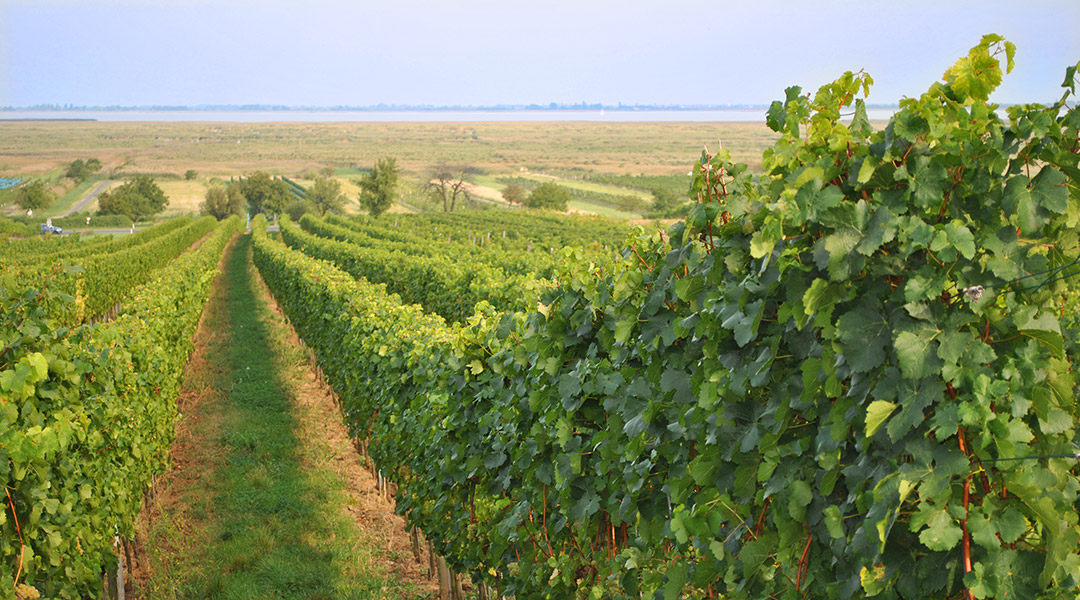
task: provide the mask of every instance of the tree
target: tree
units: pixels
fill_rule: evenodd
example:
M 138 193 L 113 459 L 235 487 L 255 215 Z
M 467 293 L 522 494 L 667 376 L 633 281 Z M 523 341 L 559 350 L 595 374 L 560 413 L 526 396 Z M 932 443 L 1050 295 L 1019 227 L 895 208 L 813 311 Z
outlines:
M 96 158 L 92 158 L 85 161 L 81 159 L 77 159 L 70 164 L 66 171 L 65 176 L 70 178 L 78 182 L 82 182 L 93 173 L 101 169 L 101 161 Z
M 645 200 L 639 196 L 631 194 L 626 194 L 616 197 L 616 203 L 619 209 L 629 212 L 641 212 L 648 206 Z
M 124 214 L 136 222 L 152 215 L 162 212 L 168 205 L 168 199 L 150 176 L 139 176 L 134 179 L 99 197 L 99 208 L 98 213 L 102 215 L 115 214 Z
M 215 184 L 208 189 L 204 200 L 200 205 L 200 213 L 206 215 L 212 216 L 219 220 L 226 218 L 232 215 L 238 215 L 242 213 L 243 196 L 237 193 L 229 193 L 225 186 L 219 184 Z
M 506 186 L 502 192 L 502 197 L 508 204 L 513 205 L 515 204 L 522 205 L 527 195 L 527 191 L 519 185 L 510 183 Z
M 312 213 L 316 210 L 312 203 L 304 199 L 299 198 L 295 198 L 285 206 L 284 212 L 294 221 L 298 221 L 305 214 Z
M 372 171 L 364 174 L 357 182 L 361 189 L 358 201 L 361 207 L 365 209 L 373 216 L 378 216 L 390 208 L 394 202 L 400 171 L 395 158 L 390 157 L 383 159 L 378 159 Z
M 270 212 L 275 214 L 281 212 L 291 199 L 291 195 L 288 184 L 279 179 L 274 179 L 269 173 L 258 171 L 249 176 L 240 183 L 240 190 L 247 202 L 252 213 Z
M 432 171 L 424 188 L 431 197 L 437 202 L 441 201 L 444 212 L 452 212 L 455 208 L 459 197 L 467 201 L 472 201 L 465 179 L 466 168 L 454 168 L 444 163 L 439 163 Z
M 43 180 L 35 180 L 24 184 L 17 188 L 15 195 L 15 203 L 23 209 L 38 210 L 47 208 L 53 204 L 58 197 Z
M 676 218 L 685 216 L 690 207 L 690 203 L 685 195 L 681 195 L 673 191 L 659 188 L 653 190 L 653 200 L 650 211 L 648 214 L 648 218 Z
M 545 182 L 536 188 L 525 200 L 525 205 L 531 208 L 538 208 L 565 211 L 569 202 L 572 198 L 572 194 L 567 188 L 551 182 Z
M 197 178 L 197 172 L 193 169 L 188 169 L 184 174 L 184 179 L 189 181 Z
M 226 190 L 230 203 L 234 203 L 238 208 L 237 214 L 244 214 L 244 208 L 247 203 L 246 199 L 239 184 L 230 184 L 226 186 Z
M 327 177 L 322 177 L 317 179 L 307 193 L 307 201 L 324 216 L 327 211 L 340 211 L 344 204 L 345 198 L 341 191 L 341 181 Z

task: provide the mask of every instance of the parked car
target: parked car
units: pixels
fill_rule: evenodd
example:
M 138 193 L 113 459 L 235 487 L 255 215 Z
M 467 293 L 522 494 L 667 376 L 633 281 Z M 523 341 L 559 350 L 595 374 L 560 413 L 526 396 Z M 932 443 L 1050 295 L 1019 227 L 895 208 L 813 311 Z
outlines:
M 44 234 L 52 233 L 57 234 L 62 234 L 63 231 L 62 228 L 51 225 L 51 223 L 41 223 L 41 233 Z

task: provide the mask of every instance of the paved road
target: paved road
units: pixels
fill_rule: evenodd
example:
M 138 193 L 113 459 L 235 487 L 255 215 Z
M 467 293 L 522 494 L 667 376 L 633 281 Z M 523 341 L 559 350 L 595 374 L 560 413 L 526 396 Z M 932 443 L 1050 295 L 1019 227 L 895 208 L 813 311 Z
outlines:
M 64 217 L 68 216 L 73 213 L 81 211 L 86 206 L 95 199 L 97 195 L 109 185 L 116 182 L 111 180 L 107 180 L 101 182 L 82 199 L 73 206 L 61 216 Z

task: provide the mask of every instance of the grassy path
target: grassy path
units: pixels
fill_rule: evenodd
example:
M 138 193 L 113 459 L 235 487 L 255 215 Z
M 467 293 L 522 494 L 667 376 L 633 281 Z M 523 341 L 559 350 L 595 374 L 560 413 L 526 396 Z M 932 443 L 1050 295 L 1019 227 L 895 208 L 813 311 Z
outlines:
M 405 546 L 407 539 L 398 516 L 373 493 L 374 485 L 349 442 L 332 402 L 310 373 L 304 351 L 268 301 L 265 290 L 249 260 L 249 238 L 243 237 L 225 257 L 225 268 L 204 315 L 181 406 L 184 415 L 173 452 L 175 467 L 159 484 L 158 498 L 143 515 L 143 557 L 136 570 L 140 598 L 427 598 L 430 589 Z

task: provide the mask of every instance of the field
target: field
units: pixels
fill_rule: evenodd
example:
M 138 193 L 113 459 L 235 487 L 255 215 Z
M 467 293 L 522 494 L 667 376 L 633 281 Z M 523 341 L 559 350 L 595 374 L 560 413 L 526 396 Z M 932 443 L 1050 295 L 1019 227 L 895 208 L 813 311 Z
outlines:
M 200 181 L 170 180 L 158 180 L 158 185 L 169 199 L 169 205 L 162 216 L 198 213 L 199 205 L 204 199 L 206 192 L 206 185 Z
M 439 161 L 471 165 L 495 173 L 515 173 L 523 168 L 536 172 L 577 169 L 611 173 L 683 174 L 705 145 L 716 148 L 718 140 L 738 159 L 760 168 L 760 154 L 776 137 L 760 123 L 575 123 L 571 122 L 529 123 L 192 123 L 0 122 L 0 173 L 41 173 L 78 159 L 97 155 L 103 162 L 105 172 L 168 174 L 180 177 L 188 169 L 194 169 L 203 177 L 240 175 L 259 169 L 292 176 L 329 166 L 341 169 L 370 167 L 376 158 L 392 156 L 408 171 L 418 174 Z
M 396 157 L 407 178 L 419 182 L 437 162 L 470 167 L 477 172 L 471 178 L 476 196 L 501 203 L 499 177 L 518 176 L 559 182 L 580 193 L 595 192 L 612 195 L 635 195 L 647 201 L 652 197 L 648 190 L 623 188 L 584 181 L 581 175 L 684 175 L 705 146 L 716 148 L 722 143 L 738 159 L 760 169 L 761 152 L 777 137 L 761 123 L 627 123 L 549 122 L 501 123 L 127 123 L 83 122 L 0 122 L 0 176 L 46 175 L 55 179 L 61 168 L 77 158 L 99 157 L 104 165 L 100 176 L 118 178 L 138 174 L 152 174 L 172 201 L 167 215 L 196 211 L 206 188 L 180 179 L 189 168 L 197 171 L 199 181 L 240 176 L 259 169 L 291 178 L 307 186 L 323 167 L 332 167 L 350 201 L 359 193 L 352 180 L 381 157 Z M 578 197 L 570 209 L 634 219 L 641 215 Z M 78 191 L 64 188 L 64 200 L 49 212 L 58 213 L 78 200 Z M 353 201 L 345 208 L 350 215 L 359 209 Z

